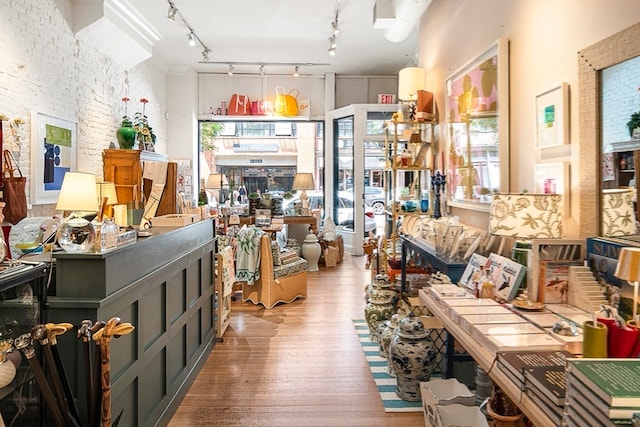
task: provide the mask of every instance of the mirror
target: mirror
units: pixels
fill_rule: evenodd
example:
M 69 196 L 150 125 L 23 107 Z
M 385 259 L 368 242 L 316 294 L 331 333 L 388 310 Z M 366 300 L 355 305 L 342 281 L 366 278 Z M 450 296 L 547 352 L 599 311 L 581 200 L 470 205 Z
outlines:
M 626 29 L 580 51 L 578 64 L 579 94 L 579 102 L 580 114 L 579 118 L 580 162 L 579 174 L 580 206 L 579 218 L 581 238 L 603 235 L 608 232 L 603 224 L 605 219 L 603 197 L 609 194 L 629 187 L 630 182 L 620 177 L 619 181 L 611 183 L 611 172 L 603 172 L 603 165 L 611 165 L 608 153 L 614 158 L 614 151 L 603 138 L 605 134 L 604 128 L 610 123 L 602 120 L 601 113 L 607 110 L 601 103 L 603 74 L 617 72 L 613 67 L 640 56 L 640 22 Z M 628 151 L 634 152 L 630 160 L 635 164 L 639 154 L 632 145 Z M 628 170 L 629 154 L 617 155 L 625 158 L 624 170 Z M 620 119 L 624 125 L 629 120 L 630 112 Z M 639 236 L 618 236 L 637 240 Z M 599 215 L 592 215 L 594 205 Z M 620 145 L 615 149 L 622 150 L 624 146 Z M 618 158 L 618 170 L 621 165 Z M 624 141 L 608 141 L 610 143 Z M 638 211 L 635 207 L 636 216 Z M 634 88 L 638 87 L 636 82 Z

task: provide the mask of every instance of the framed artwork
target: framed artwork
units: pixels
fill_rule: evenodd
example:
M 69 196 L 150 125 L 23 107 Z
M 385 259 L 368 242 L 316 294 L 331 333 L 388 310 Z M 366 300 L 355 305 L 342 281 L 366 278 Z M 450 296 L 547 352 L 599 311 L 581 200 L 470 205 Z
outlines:
M 569 143 L 569 86 L 566 82 L 537 96 L 535 108 L 536 112 L 536 148 L 540 149 L 562 145 Z
M 481 210 L 488 210 L 492 193 L 507 191 L 509 183 L 508 157 L 509 153 L 509 44 L 507 39 L 499 39 L 487 50 L 472 60 L 448 77 L 446 81 L 446 107 L 448 148 L 442 151 L 449 154 L 446 162 L 447 172 L 447 187 L 449 204 L 457 207 Z
M 72 121 L 41 113 L 34 113 L 32 117 L 32 127 L 33 145 L 31 149 L 31 161 L 32 165 L 31 176 L 31 200 L 33 204 L 53 204 L 57 202 L 63 179 L 66 171 L 77 171 L 77 123 Z
M 535 189 L 534 193 L 539 194 L 558 194 L 562 196 L 560 204 L 564 218 L 569 217 L 571 212 L 570 195 L 570 166 L 568 162 L 554 162 L 550 163 L 543 163 L 534 165 Z

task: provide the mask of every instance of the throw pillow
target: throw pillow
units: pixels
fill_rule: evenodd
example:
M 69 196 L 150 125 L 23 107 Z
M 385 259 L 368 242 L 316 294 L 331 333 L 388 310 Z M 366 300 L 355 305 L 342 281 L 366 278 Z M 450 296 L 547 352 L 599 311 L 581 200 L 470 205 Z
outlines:
M 271 241 L 270 244 L 271 244 L 271 248 L 273 264 L 275 266 L 281 266 L 282 264 L 280 257 L 280 247 L 277 241 Z

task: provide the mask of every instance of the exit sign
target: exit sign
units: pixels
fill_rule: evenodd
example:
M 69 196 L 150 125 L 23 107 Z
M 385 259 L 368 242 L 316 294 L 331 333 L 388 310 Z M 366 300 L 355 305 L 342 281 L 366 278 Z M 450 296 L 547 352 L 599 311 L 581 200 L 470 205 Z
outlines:
M 395 95 L 391 94 L 378 94 L 378 103 L 387 104 L 394 104 L 395 102 Z

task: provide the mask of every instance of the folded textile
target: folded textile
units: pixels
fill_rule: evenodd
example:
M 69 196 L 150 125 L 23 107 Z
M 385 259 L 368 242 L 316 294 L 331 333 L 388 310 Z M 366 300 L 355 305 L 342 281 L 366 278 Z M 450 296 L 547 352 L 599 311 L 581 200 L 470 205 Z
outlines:
M 260 239 L 265 232 L 255 227 L 247 227 L 245 224 L 238 233 L 237 241 L 236 260 L 236 281 L 247 282 L 248 285 L 253 285 L 256 280 L 260 278 L 260 273 L 259 269 L 260 263 Z

